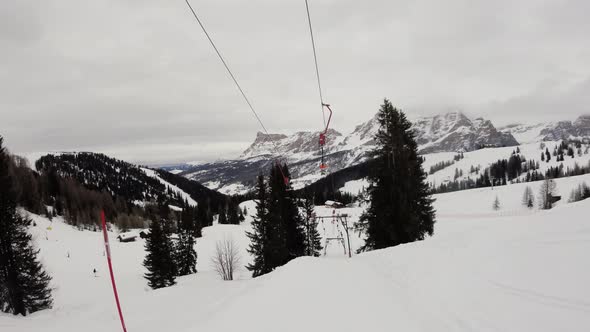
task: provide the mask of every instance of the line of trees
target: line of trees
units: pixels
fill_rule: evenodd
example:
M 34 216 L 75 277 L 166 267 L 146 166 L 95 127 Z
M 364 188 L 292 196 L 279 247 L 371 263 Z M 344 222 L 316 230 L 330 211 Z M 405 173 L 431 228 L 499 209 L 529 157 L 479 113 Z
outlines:
M 454 164 L 455 162 L 454 160 L 451 160 L 447 161 L 442 161 L 435 164 L 430 167 L 429 174 L 431 175 L 450 166 Z
M 585 183 L 583 183 L 571 191 L 569 202 L 575 202 L 590 198 L 590 187 Z
M 509 182 L 515 183 L 532 182 L 550 179 L 582 175 L 590 173 L 590 162 L 586 165 L 580 165 L 575 162 L 573 167 L 566 167 L 562 164 L 548 167 L 544 173 L 539 170 L 539 163 L 532 160 L 526 161 L 524 158 L 514 154 L 510 159 L 499 160 L 483 171 L 475 180 L 470 177 L 466 179 L 450 181 L 431 189 L 436 194 L 476 188 L 505 185 Z

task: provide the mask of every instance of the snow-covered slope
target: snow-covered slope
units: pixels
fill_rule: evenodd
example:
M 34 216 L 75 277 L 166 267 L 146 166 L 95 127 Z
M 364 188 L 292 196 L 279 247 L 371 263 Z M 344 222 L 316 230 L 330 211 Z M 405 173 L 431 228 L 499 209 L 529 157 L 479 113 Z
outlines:
M 509 125 L 499 128 L 500 132 L 508 133 L 512 134 L 515 139 L 521 144 L 526 144 L 535 142 L 539 142 L 543 140 L 543 136 L 541 134 L 542 131 L 553 126 L 549 123 L 540 123 L 531 125 L 527 124 L 513 124 Z
M 188 194 L 181 189 L 174 185 L 173 185 L 159 177 L 156 171 L 146 168 L 141 168 L 144 173 L 149 176 L 157 179 L 158 181 L 166 186 L 166 188 L 170 188 L 174 193 L 179 194 L 181 198 L 189 203 L 189 205 L 196 206 L 197 206 L 197 202 Z
M 463 174 L 455 179 L 459 181 L 470 179 L 474 181 L 481 176 L 481 172 L 497 161 L 503 159 L 509 159 L 512 153 L 516 151 L 516 147 L 502 147 L 500 148 L 489 148 L 463 153 L 463 159 L 454 161 L 455 153 L 447 152 L 435 153 L 423 155 L 424 159 L 423 168 L 428 173 L 431 167 L 442 162 L 454 162 L 453 164 L 432 174 L 428 175 L 427 180 L 433 187 L 437 187 L 444 183 L 454 182 L 456 173 Z M 534 161 L 539 163 L 538 173 L 544 174 L 550 168 L 556 168 L 562 166 L 564 170 L 572 169 L 577 165 L 579 166 L 590 167 L 590 145 L 584 143 L 581 147 L 582 156 L 577 151 L 574 158 L 566 156 L 563 161 L 557 161 L 557 157 L 552 157 L 551 161 L 541 161 L 541 154 L 548 149 L 552 152 L 560 145 L 561 141 L 554 142 L 550 141 L 541 143 L 531 143 L 518 146 L 519 155 L 528 161 Z M 356 194 L 369 186 L 367 179 L 360 179 L 352 181 L 348 181 L 340 191 Z M 522 173 L 520 179 L 524 181 L 526 177 L 526 173 Z M 476 172 L 471 172 L 472 169 L 480 169 Z M 569 191 L 565 194 L 569 195 Z
M 479 168 L 483 170 L 491 165 L 501 159 L 509 159 L 515 147 L 504 147 L 502 148 L 491 148 L 474 151 L 463 154 L 464 158 L 456 162 L 452 165 L 446 168 L 428 176 L 428 181 L 432 184 L 436 186 L 446 182 L 453 181 L 457 170 L 461 171 L 464 174 L 457 179 L 464 180 L 468 178 L 474 180 L 482 174 L 480 172 L 474 173 L 470 173 L 472 168 Z M 554 157 L 548 162 L 541 161 L 541 153 L 547 149 L 552 152 L 555 147 L 559 146 L 560 142 L 544 142 L 542 146 L 540 143 L 532 143 L 519 146 L 520 156 L 526 158 L 527 161 L 532 160 L 539 162 L 539 172 L 544 175 L 548 168 L 563 165 L 564 169 L 572 168 L 577 164 L 580 166 L 586 166 L 590 165 L 590 153 L 582 154 L 581 156 L 577 155 L 573 158 L 566 156 L 564 161 L 559 161 Z M 442 161 L 452 161 L 455 154 L 451 153 L 437 153 L 433 154 L 425 155 L 424 170 L 428 171 L 431 166 Z M 582 148 L 583 152 L 587 151 L 587 147 L 585 144 Z M 523 174 L 520 178 L 524 178 L 527 174 Z
M 110 233 L 115 271 L 124 312 L 129 331 L 300 331 L 304 330 L 339 331 L 389 331 L 393 328 L 405 331 L 588 331 L 590 327 L 590 264 L 585 264 L 590 247 L 590 200 L 574 203 L 559 202 L 551 211 L 528 210 L 519 203 L 526 183 L 502 187 L 472 190 L 436 196 L 437 222 L 434 236 L 423 241 L 346 258 L 339 247 L 330 248 L 327 257 L 297 259 L 272 273 L 257 279 L 250 279 L 248 271 L 240 270 L 236 282 L 223 282 L 215 275 L 209 262 L 217 240 L 231 236 L 240 248 L 243 266 L 252 259 L 245 251 L 249 243 L 245 234 L 254 211 L 254 202 L 242 203 L 248 210 L 246 223 L 240 226 L 220 225 L 204 228 L 204 237 L 198 240 L 198 273 L 178 280 L 178 285 L 155 291 L 147 288 L 141 264 L 144 256 L 143 239 L 133 243 L 116 243 L 116 233 Z M 120 329 L 109 280 L 101 233 L 78 231 L 56 219 L 52 224 L 45 218 L 34 216 L 37 226 L 31 228 L 36 244 L 41 250 L 41 259 L 53 277 L 55 308 L 23 318 L 0 314 L 1 331 L 81 331 L 92 332 L 115 331 Z M 555 180 L 558 189 L 563 195 L 583 180 L 590 184 L 590 175 Z M 340 210 L 350 215 L 351 222 L 357 220 L 362 208 Z M 334 231 L 334 225 L 329 221 L 319 227 L 321 233 Z M 498 194 L 502 207 L 499 212 L 492 209 L 492 200 Z M 317 215 L 331 215 L 332 209 L 317 206 Z M 351 248 L 358 248 L 363 241 L 354 233 Z M 96 278 L 92 272 L 95 267 L 99 271 Z M 528 184 L 537 189 L 539 183 Z
M 590 265 L 581 263 L 590 245 L 590 222 L 582 217 L 590 208 L 590 200 L 570 207 L 537 214 L 533 217 L 509 218 L 498 217 L 490 220 L 464 219 L 440 219 L 436 237 L 425 241 L 361 255 L 351 260 L 341 259 L 299 259 L 269 275 L 250 282 L 252 285 L 204 323 L 201 328 L 206 331 L 231 331 L 238 330 L 275 331 L 278 325 L 282 331 L 305 331 L 311 326 L 316 330 L 345 331 L 537 331 L 584 331 L 590 328 L 589 302 L 590 290 L 587 280 L 590 276 Z M 299 317 L 293 320 L 293 312 Z

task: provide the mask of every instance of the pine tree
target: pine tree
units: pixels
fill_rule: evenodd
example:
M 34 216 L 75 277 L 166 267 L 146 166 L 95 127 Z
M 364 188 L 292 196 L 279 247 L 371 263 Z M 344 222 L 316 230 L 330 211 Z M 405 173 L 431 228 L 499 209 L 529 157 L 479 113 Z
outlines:
M 240 209 L 236 206 L 231 204 L 229 204 L 227 210 L 227 220 L 229 224 L 238 225 L 240 224 L 240 219 L 238 211 Z
M 181 217 L 181 221 L 178 228 L 178 239 L 175 248 L 175 258 L 177 269 L 177 276 L 183 276 L 196 273 L 197 254 L 194 248 L 195 244 L 195 229 L 193 213 L 193 209 L 188 206 L 182 211 Z
M 270 227 L 271 231 L 270 242 L 270 249 L 273 254 L 271 257 L 271 265 L 274 268 L 281 266 L 293 259 L 304 255 L 305 250 L 304 239 L 303 222 L 297 206 L 296 198 L 290 184 L 285 183 L 284 177 L 290 178 L 289 170 L 286 164 L 281 165 L 277 163 L 271 169 L 269 180 L 269 202 L 268 206 Z
M 298 209 L 293 191 L 289 184 L 285 183 L 283 176 L 289 177 L 289 171 L 286 165 L 275 164 L 271 169 L 267 187 L 262 175 L 258 176 L 256 214 L 252 223 L 253 231 L 246 233 L 251 240 L 251 244 L 248 250 L 254 257 L 254 263 L 246 267 L 253 272 L 254 277 L 267 273 L 297 257 L 303 256 L 305 252 L 305 238 L 302 219 Z
M 268 205 L 268 190 L 267 185 L 264 180 L 264 176 L 260 174 L 257 179 L 256 196 L 256 213 L 253 217 L 252 225 L 252 232 L 248 232 L 246 233 L 251 242 L 247 252 L 254 256 L 254 261 L 246 267 L 247 269 L 253 273 L 253 277 L 255 277 L 271 272 L 272 268 L 269 264 L 269 253 L 268 249 L 269 235 Z
M 0 310 L 17 315 L 24 315 L 52 307 L 51 291 L 49 285 L 51 278 L 44 270 L 37 258 L 39 251 L 34 249 L 32 243 L 32 237 L 28 232 L 27 227 L 31 224 L 31 220 L 20 215 L 16 208 L 16 194 L 14 190 L 14 180 L 9 173 L 9 157 L 2 145 L 4 139 L 0 136 Z
M 534 207 L 534 195 L 532 190 L 530 186 L 527 186 L 523 195 L 523 202 L 522 200 L 523 205 L 530 209 Z
M 498 196 L 496 196 L 494 201 L 493 204 L 493 209 L 497 211 L 499 210 L 501 205 L 500 206 L 500 202 Z
M 209 218 L 208 209 L 205 201 L 204 200 L 200 201 L 199 200 L 196 210 L 196 220 L 195 225 L 197 228 L 197 237 L 201 237 L 202 228 L 206 226 L 211 226 L 212 221 Z
M 163 224 L 165 225 L 168 221 L 163 220 L 159 221 L 153 221 L 150 225 L 149 234 L 145 243 L 147 254 L 143 263 L 148 272 L 143 276 L 148 280 L 148 284 L 152 289 L 156 289 L 173 285 L 175 284 L 176 268 L 173 258 L 172 247 L 172 242 L 169 235 L 164 229 Z
M 228 223 L 227 210 L 227 206 L 221 206 L 219 209 L 218 220 L 218 224 L 226 224 Z
M 178 276 L 178 268 L 177 261 L 175 256 L 176 252 L 176 247 L 175 243 L 172 238 L 173 232 L 177 231 L 176 223 L 171 221 L 177 216 L 171 211 L 170 217 L 162 222 L 162 230 L 164 234 L 164 244 L 166 248 L 166 252 L 170 252 L 171 262 L 169 268 L 171 272 L 170 273 L 174 276 Z
M 321 237 L 318 231 L 317 227 L 318 225 L 317 220 L 315 217 L 314 208 L 313 197 L 306 197 L 303 201 L 303 208 L 305 231 L 305 255 L 319 257 L 323 248 L 321 244 Z
M 194 206 L 192 209 L 193 224 L 194 230 L 194 236 L 197 238 L 202 237 L 202 233 L 203 223 L 202 219 L 200 217 L 198 207 Z
M 378 117 L 380 128 L 375 137 L 377 148 L 371 153 L 375 161 L 369 177 L 371 183 L 368 189 L 370 200 L 370 205 L 365 213 L 361 217 L 357 226 L 366 232 L 366 242 L 361 251 L 366 250 L 379 249 L 424 239 L 426 235 L 432 235 L 434 230 L 435 217 L 425 173 L 422 168 L 422 162 L 417 153 L 417 146 L 411 126 L 404 113 L 398 110 L 386 99 L 379 112 Z

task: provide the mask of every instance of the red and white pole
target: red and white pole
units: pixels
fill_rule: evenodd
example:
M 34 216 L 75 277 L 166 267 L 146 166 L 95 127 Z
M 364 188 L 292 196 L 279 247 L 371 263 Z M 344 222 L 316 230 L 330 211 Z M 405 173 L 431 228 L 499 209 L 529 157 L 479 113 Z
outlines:
M 106 224 L 106 220 L 105 215 L 103 210 L 101 210 L 101 216 L 103 233 L 106 253 L 110 274 L 112 285 L 113 290 L 119 315 L 122 327 L 124 332 L 127 332 L 121 308 L 117 290 L 114 275 L 111 261 L 111 257 L 110 248 L 107 230 Z

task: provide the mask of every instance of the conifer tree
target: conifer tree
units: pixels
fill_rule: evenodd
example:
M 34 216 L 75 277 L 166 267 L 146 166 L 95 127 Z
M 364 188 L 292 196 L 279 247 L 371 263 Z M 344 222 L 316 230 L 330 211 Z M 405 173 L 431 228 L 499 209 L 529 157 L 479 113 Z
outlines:
M 229 203 L 227 210 L 227 220 L 229 224 L 238 225 L 240 224 L 240 218 L 238 212 L 239 208 L 237 206 L 230 204 Z
M 175 243 L 172 238 L 173 233 L 177 231 L 177 226 L 176 222 L 170 221 L 177 217 L 171 210 L 170 218 L 162 220 L 162 230 L 165 236 L 164 244 L 166 247 L 166 251 L 170 252 L 171 260 L 171 267 L 170 265 L 171 272 L 174 276 L 178 276 L 178 267 L 176 257 L 176 247 Z
M 196 273 L 197 254 L 194 248 L 196 242 L 195 239 L 195 229 L 193 213 L 193 209 L 187 205 L 187 206 L 182 212 L 181 217 L 181 221 L 178 228 L 178 238 L 175 249 L 175 258 L 177 269 L 177 276 L 183 276 Z
M 499 211 L 501 206 L 498 196 L 496 196 L 494 201 L 493 204 L 493 209 L 497 211 L 498 209 Z
M 289 171 L 286 165 L 275 164 L 271 169 L 267 188 L 262 175 L 258 176 L 256 214 L 252 223 L 253 231 L 246 233 L 251 240 L 249 251 L 254 257 L 254 263 L 246 267 L 253 272 L 254 277 L 267 273 L 297 257 L 303 256 L 305 252 L 305 238 L 302 219 L 297 206 L 294 194 L 289 184 L 284 181 L 284 176 L 289 177 Z
M 313 196 L 307 197 L 303 200 L 303 210 L 305 230 L 305 255 L 319 257 L 323 248 L 321 244 L 321 237 L 317 229 L 318 224 L 315 216 L 314 209 Z
M 201 237 L 201 231 L 203 227 L 207 226 L 211 226 L 212 222 L 212 220 L 210 220 L 207 205 L 205 200 L 202 200 L 198 202 L 196 209 L 196 221 L 197 233 L 197 237 Z
M 366 242 L 361 251 L 366 250 L 379 249 L 424 239 L 426 235 L 432 235 L 434 230 L 435 217 L 425 173 L 422 168 L 422 159 L 418 157 L 417 146 L 411 126 L 404 113 L 397 109 L 386 99 L 378 114 L 380 128 L 375 136 L 376 148 L 372 153 L 375 162 L 369 176 L 370 184 L 368 190 L 370 205 L 366 211 L 361 217 L 357 226 L 366 232 Z
M 145 243 L 147 254 L 143 263 L 148 272 L 143 276 L 148 280 L 148 284 L 152 289 L 156 289 L 170 286 L 175 284 L 176 268 L 174 260 L 173 262 L 172 242 L 169 235 L 165 230 L 166 219 L 159 221 L 154 221 L 150 224 L 149 233 Z
M 534 207 L 534 195 L 532 190 L 530 186 L 527 186 L 523 195 L 523 199 L 522 204 L 528 208 L 530 209 Z
M 219 209 L 218 220 L 218 224 L 226 224 L 228 223 L 227 212 L 227 206 L 221 206 Z
M 274 268 L 281 266 L 293 259 L 304 255 L 305 250 L 304 239 L 303 222 L 297 206 L 296 198 L 292 189 L 290 183 L 285 183 L 284 177 L 290 178 L 290 173 L 286 164 L 281 165 L 277 163 L 271 169 L 269 180 L 269 199 L 268 208 L 271 233 L 269 246 L 272 253 L 271 266 Z
M 246 233 L 251 242 L 247 251 L 254 256 L 254 261 L 247 266 L 247 270 L 252 271 L 253 278 L 273 271 L 269 264 L 269 255 L 268 244 L 270 235 L 269 232 L 268 207 L 268 189 L 262 174 L 260 174 L 257 179 L 256 194 L 256 212 L 253 217 L 252 226 L 252 232 L 248 232 Z
M 31 220 L 20 215 L 16 208 L 16 194 L 14 190 L 14 180 L 9 173 L 9 157 L 2 145 L 4 139 L 0 136 L 0 310 L 15 315 L 24 315 L 52 307 L 51 291 L 49 285 L 51 278 L 44 270 L 37 258 L 39 251 L 34 249 L 32 243 L 32 237 L 28 232 L 27 227 L 31 224 Z
M 199 213 L 199 208 L 196 206 L 192 208 L 192 214 L 193 220 L 194 234 L 196 238 L 203 236 L 201 233 L 203 229 L 203 219 L 201 219 L 201 215 Z

